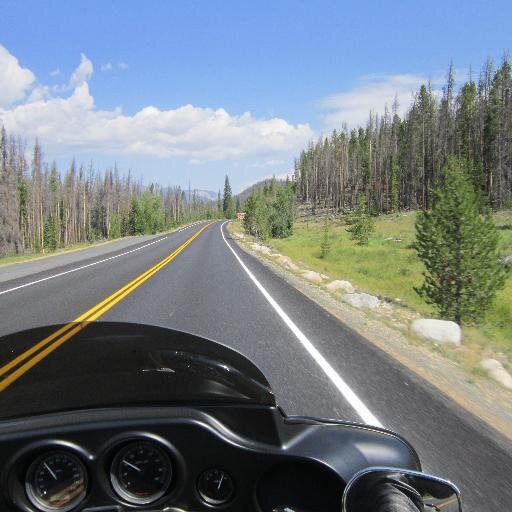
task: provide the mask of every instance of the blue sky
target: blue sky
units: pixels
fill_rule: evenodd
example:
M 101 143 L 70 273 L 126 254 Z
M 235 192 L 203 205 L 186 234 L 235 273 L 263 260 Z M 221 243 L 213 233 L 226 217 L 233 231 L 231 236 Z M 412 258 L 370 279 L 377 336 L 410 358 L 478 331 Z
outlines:
M 292 168 L 294 155 L 310 140 L 346 121 L 352 126 L 363 122 L 370 108 L 381 111 L 397 92 L 404 109 L 418 85 L 428 78 L 439 88 L 450 60 L 454 61 L 460 81 L 466 79 L 469 66 L 478 71 L 488 55 L 498 63 L 504 52 L 511 48 L 512 2 L 471 1 L 461 2 L 340 2 L 126 1 L 16 1 L 0 1 L 1 25 L 0 42 L 0 117 L 8 129 L 42 141 L 47 159 L 56 159 L 63 168 L 74 154 L 78 160 L 104 167 L 117 163 L 121 170 L 131 169 L 148 181 L 186 185 L 190 178 L 193 187 L 217 190 L 222 184 L 224 173 L 228 173 L 236 191 L 264 176 L 285 173 Z

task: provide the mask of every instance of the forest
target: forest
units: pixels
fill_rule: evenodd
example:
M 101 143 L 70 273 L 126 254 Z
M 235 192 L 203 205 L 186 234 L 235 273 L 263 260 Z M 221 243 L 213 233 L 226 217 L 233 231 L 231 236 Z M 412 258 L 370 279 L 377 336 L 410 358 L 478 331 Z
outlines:
M 193 191 L 189 201 L 184 190 L 179 187 L 163 187 L 157 184 L 143 185 L 141 180 L 133 177 L 130 172 L 122 176 L 115 166 L 104 171 L 76 164 L 74 160 L 64 172 L 60 172 L 54 162 L 49 164 L 44 161 L 42 146 L 36 141 L 28 159 L 26 145 L 21 136 L 9 135 L 2 126 L 0 137 L 0 256 L 53 251 L 60 247 L 135 234 L 154 233 L 171 228 L 193 220 L 215 217 L 220 214 L 218 202 L 200 200 Z
M 442 171 L 450 155 L 470 162 L 471 179 L 476 189 L 481 191 L 494 209 L 512 206 L 512 68 L 507 55 L 496 70 L 491 60 L 486 61 L 476 81 L 470 72 L 468 81 L 456 88 L 454 66 L 450 65 L 446 82 L 441 92 L 436 92 L 428 82 L 416 92 L 411 105 L 404 115 L 400 116 L 397 101 L 381 115 L 370 113 L 366 126 L 349 130 L 346 126 L 309 145 L 296 160 L 295 171 L 298 199 L 311 205 L 313 212 L 318 208 L 328 208 L 340 212 L 354 209 L 360 196 L 374 215 L 406 209 L 430 208 L 433 188 L 443 178 Z

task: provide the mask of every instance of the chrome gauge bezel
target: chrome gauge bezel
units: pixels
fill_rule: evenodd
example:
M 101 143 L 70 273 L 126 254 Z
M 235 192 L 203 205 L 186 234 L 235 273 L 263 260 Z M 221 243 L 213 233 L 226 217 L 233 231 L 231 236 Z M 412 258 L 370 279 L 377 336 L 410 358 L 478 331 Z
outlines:
M 136 505 L 148 505 L 156 502 L 166 495 L 170 487 L 173 475 L 173 465 L 171 459 L 165 446 L 153 440 L 143 439 L 133 440 L 122 447 L 117 453 L 112 461 L 110 468 L 110 481 L 113 488 L 118 497 L 131 504 Z M 158 451 L 163 458 L 169 470 L 161 491 L 156 492 L 149 496 L 145 497 L 140 497 L 133 494 L 126 490 L 119 480 L 118 475 L 118 471 L 119 465 L 126 453 L 140 445 L 149 446 Z
M 31 463 L 26 473 L 25 480 L 25 492 L 31 504 L 39 510 L 43 512 L 68 512 L 76 508 L 85 498 L 87 494 L 88 484 L 88 475 L 86 467 L 80 458 L 74 454 L 64 450 L 52 450 L 42 454 Z M 72 460 L 80 469 L 83 475 L 84 483 L 82 492 L 70 501 L 70 503 L 62 507 L 53 507 L 43 502 L 34 488 L 35 473 L 43 461 L 58 455 L 64 456 Z

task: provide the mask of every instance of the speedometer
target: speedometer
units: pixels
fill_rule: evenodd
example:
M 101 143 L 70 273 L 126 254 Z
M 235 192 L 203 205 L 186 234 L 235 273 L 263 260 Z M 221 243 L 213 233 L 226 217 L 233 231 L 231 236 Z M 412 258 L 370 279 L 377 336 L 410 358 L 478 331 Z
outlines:
M 152 442 L 141 441 L 131 443 L 122 449 L 114 458 L 111 469 L 111 481 L 114 489 L 120 497 L 133 504 L 147 504 L 155 502 L 164 495 L 169 487 L 172 476 L 172 466 L 168 455 L 161 447 Z
M 66 512 L 76 507 L 85 498 L 87 486 L 87 474 L 83 463 L 73 454 L 63 451 L 55 451 L 43 455 L 34 461 L 28 470 L 25 484 L 27 495 L 32 504 L 44 512 L 51 512 L 55 511 Z

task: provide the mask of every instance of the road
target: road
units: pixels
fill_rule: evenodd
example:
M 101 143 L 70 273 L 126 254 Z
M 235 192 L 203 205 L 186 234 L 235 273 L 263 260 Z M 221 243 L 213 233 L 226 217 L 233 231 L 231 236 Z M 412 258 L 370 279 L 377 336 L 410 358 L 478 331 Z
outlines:
M 316 416 L 379 423 L 405 436 L 418 450 L 425 469 L 450 479 L 461 486 L 466 512 L 494 512 L 512 510 L 512 448 L 507 440 L 339 321 L 236 246 L 221 222 L 193 226 L 128 248 L 112 248 L 110 253 L 88 257 L 86 251 L 81 253 L 79 262 L 66 260 L 62 265 L 43 270 L 36 264 L 26 263 L 17 278 L 3 279 L 0 268 L 0 335 L 49 324 L 70 322 L 170 255 L 165 265 L 154 269 L 128 293 L 111 303 L 99 313 L 98 321 L 127 321 L 152 324 L 190 332 L 219 341 L 242 352 L 265 373 L 275 392 L 277 401 L 288 414 Z M 2 390 L 4 397 L 24 379 L 34 379 L 50 358 L 60 358 L 63 365 L 72 353 L 72 338 Z M 0 345 L 0 361 L 4 364 L 14 358 L 11 349 Z M 28 346 L 40 340 L 27 340 Z

